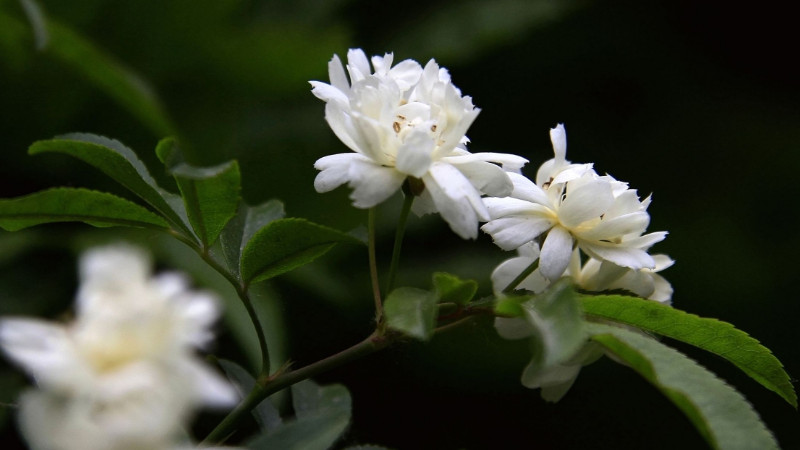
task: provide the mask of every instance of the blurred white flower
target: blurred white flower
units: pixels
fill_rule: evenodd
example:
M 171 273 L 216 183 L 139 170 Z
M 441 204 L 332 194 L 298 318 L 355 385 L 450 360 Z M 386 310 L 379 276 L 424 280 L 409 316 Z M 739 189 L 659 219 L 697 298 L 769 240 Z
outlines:
M 545 279 L 553 281 L 559 278 L 567 268 L 575 246 L 594 258 L 632 269 L 655 268 L 655 261 L 647 252 L 650 246 L 664 239 L 666 232 L 643 234 L 651 219 L 646 211 L 651 198 L 640 201 L 635 190 L 629 189 L 627 184 L 606 176 L 598 176 L 591 165 L 572 164 L 565 160 L 566 140 L 563 125 L 559 125 L 550 132 L 556 156 L 539 167 L 536 184 L 519 174 L 509 173 L 515 188 L 508 198 L 483 198 L 492 219 L 480 229 L 491 235 L 498 246 L 505 250 L 512 250 L 545 235 L 541 248 L 539 271 Z
M 20 423 L 24 435 L 33 448 L 64 449 L 95 449 L 174 448 L 180 441 L 182 430 L 195 408 L 203 406 L 232 406 L 239 399 L 232 386 L 203 363 L 194 352 L 212 339 L 210 327 L 218 316 L 216 300 L 208 294 L 190 291 L 184 278 L 176 274 L 164 274 L 151 278 L 148 258 L 140 251 L 127 246 L 111 246 L 88 251 L 81 259 L 81 286 L 78 294 L 75 320 L 66 326 L 33 319 L 9 318 L 0 320 L 0 346 L 10 358 L 33 376 L 40 390 L 25 393 L 20 400 Z
M 477 238 L 478 221 L 489 221 L 489 214 L 481 199 L 482 194 L 503 197 L 511 193 L 512 185 L 505 171 L 518 171 L 528 161 L 516 155 L 493 153 L 471 153 L 466 150 L 466 132 L 480 110 L 452 84 L 448 71 L 431 59 L 424 67 L 412 60 L 405 60 L 392 67 L 393 54 L 371 58 L 373 72 L 363 50 L 351 49 L 348 53 L 347 75 L 339 58 L 335 54 L 329 65 L 330 84 L 311 80 L 313 94 L 326 102 L 325 118 L 337 137 L 354 152 L 330 155 L 319 159 L 314 167 L 321 171 L 315 179 L 315 187 L 318 192 L 327 192 L 347 182 L 352 189 L 351 198 L 357 208 L 370 208 L 386 200 L 399 189 L 407 178 L 419 179 L 424 188 L 413 210 L 418 214 L 438 212 L 461 238 Z

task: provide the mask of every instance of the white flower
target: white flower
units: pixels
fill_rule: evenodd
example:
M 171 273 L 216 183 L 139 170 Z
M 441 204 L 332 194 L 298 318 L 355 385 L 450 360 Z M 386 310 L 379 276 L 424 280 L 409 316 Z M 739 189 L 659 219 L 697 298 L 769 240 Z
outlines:
M 505 171 L 517 171 L 528 161 L 516 155 L 493 153 L 471 153 L 466 150 L 466 132 L 480 110 L 452 84 L 448 72 L 431 59 L 424 68 L 414 61 L 406 60 L 392 67 L 393 54 L 372 57 L 373 72 L 365 55 L 359 48 L 348 51 L 347 75 L 339 58 L 335 54 L 329 65 L 330 84 L 311 80 L 314 95 L 326 102 L 325 118 L 337 137 L 354 152 L 330 155 L 319 159 L 314 167 L 321 171 L 315 179 L 315 187 L 318 192 L 326 192 L 346 183 L 353 189 L 351 196 L 354 206 L 369 209 L 393 195 L 409 177 L 421 180 L 425 189 L 413 210 L 418 214 L 438 211 L 457 234 L 464 238 L 476 238 L 478 222 L 489 220 L 489 214 L 481 199 L 483 194 L 501 197 L 511 194 L 512 184 Z
M 632 269 L 655 268 L 655 261 L 647 252 L 650 246 L 664 239 L 666 232 L 643 234 L 649 222 L 649 215 L 646 211 L 651 198 L 640 201 L 635 190 L 609 176 L 598 176 L 591 166 L 571 164 L 565 159 L 566 141 L 563 125 L 559 125 L 550 132 L 556 156 L 542 165 L 537 175 L 537 184 L 519 174 L 509 173 L 515 188 L 508 198 L 484 198 L 492 220 L 483 226 L 482 230 L 492 235 L 495 243 L 505 250 L 513 250 L 544 235 L 540 258 L 540 271 L 545 278 L 552 281 L 560 277 L 567 268 L 575 245 L 592 257 Z
M 40 390 L 26 393 L 20 400 L 20 417 L 23 433 L 34 448 L 81 449 L 172 448 L 192 412 L 198 405 L 231 406 L 238 397 L 233 387 L 204 364 L 194 351 L 211 340 L 210 327 L 218 316 L 216 300 L 208 294 L 189 291 L 185 279 L 173 273 L 150 278 L 149 262 L 139 250 L 118 246 L 97 249 L 86 253 L 81 260 L 81 285 L 77 300 L 75 320 L 66 326 L 33 319 L 14 318 L 0 320 L 0 345 L 9 357 L 33 376 Z

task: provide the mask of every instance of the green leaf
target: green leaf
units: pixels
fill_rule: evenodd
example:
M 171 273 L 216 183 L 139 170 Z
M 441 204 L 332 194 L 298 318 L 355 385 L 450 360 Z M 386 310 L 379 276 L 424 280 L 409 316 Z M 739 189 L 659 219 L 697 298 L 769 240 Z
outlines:
M 752 378 L 768 389 L 777 393 L 797 409 L 797 397 L 789 377 L 779 360 L 764 346 L 744 332 L 737 329 L 731 324 L 714 319 L 704 318 L 655 302 L 634 297 L 620 296 L 587 296 L 582 298 L 583 309 L 589 315 L 630 325 L 664 336 L 684 342 L 715 354 L 731 362 Z
M 527 295 L 525 296 L 511 296 L 499 298 L 494 306 L 495 313 L 501 316 L 516 317 L 522 317 L 525 313 L 525 312 L 521 304 L 532 299 L 532 296 Z
M 121 184 L 149 204 L 167 218 L 170 222 L 191 234 L 188 224 L 188 220 L 180 197 L 165 191 L 158 186 L 145 166 L 132 150 L 118 141 L 100 136 L 81 133 L 73 133 L 60 136 L 54 139 L 34 142 L 29 149 L 29 153 L 33 155 L 48 152 L 63 153 L 79 159 L 95 167 Z
M 212 167 L 196 167 L 186 163 L 174 137 L 160 140 L 156 148 L 156 154 L 176 181 L 180 190 L 189 221 L 204 247 L 207 248 L 214 244 L 227 223 L 236 214 L 240 200 L 241 179 L 238 162 L 232 161 Z
M 224 371 L 229 380 L 233 382 L 243 400 L 255 387 L 256 379 L 244 368 L 232 361 L 219 358 L 218 362 Z M 260 403 L 251 411 L 259 428 L 267 432 L 273 431 L 282 425 L 282 420 L 278 411 L 268 397 Z
M 777 442 L 744 397 L 709 371 L 679 352 L 653 339 L 632 331 L 606 325 L 590 324 L 589 328 L 593 340 L 599 343 L 661 391 L 685 414 L 712 447 L 720 450 L 778 449 Z
M 154 134 L 159 136 L 175 134 L 174 129 L 163 107 L 150 86 L 130 69 L 96 47 L 88 40 L 66 26 L 49 19 L 48 26 L 50 37 L 47 52 L 103 91 L 147 126 Z
M 437 305 L 437 297 L 433 292 L 409 287 L 402 287 L 394 290 L 387 296 L 384 306 L 384 313 L 389 327 L 421 340 L 428 340 L 432 336 L 436 321 Z
M 524 320 L 534 328 L 534 357 L 526 371 L 544 370 L 568 360 L 586 343 L 585 323 L 582 318 L 577 296 L 567 278 L 553 284 L 545 291 L 535 296 L 530 300 L 521 304 Z
M 211 168 L 198 168 L 183 164 L 175 167 L 172 172 L 181 192 L 189 220 L 205 247 L 211 246 L 219 236 L 226 224 L 236 213 L 240 197 L 240 174 L 238 162 L 231 161 Z
M 351 413 L 351 401 L 350 394 L 344 386 L 340 385 L 318 386 L 309 380 L 307 380 L 292 386 L 293 402 L 297 419 L 253 440 L 247 444 L 247 448 L 254 450 L 270 450 L 274 449 L 301 450 L 324 450 L 329 448 L 338 440 L 349 424 Z
M 433 284 L 440 303 L 454 303 L 458 305 L 465 305 L 471 301 L 477 291 L 478 283 L 474 280 L 463 280 L 456 276 L 448 273 L 441 272 L 433 273 Z
M 298 218 L 286 218 L 272 221 L 255 233 L 243 249 L 241 261 L 242 278 L 244 282 L 248 284 L 268 279 L 309 263 L 326 253 L 336 244 L 341 242 L 360 243 L 356 238 L 336 230 Z
M 250 206 L 241 202 L 235 216 L 231 219 L 223 230 L 220 239 L 225 258 L 229 268 L 238 276 L 240 272 L 240 261 L 242 252 L 254 234 L 269 223 L 285 216 L 284 206 L 281 201 L 274 199 L 255 206 Z
M 12 199 L 0 199 L 0 227 L 9 231 L 14 231 L 45 223 L 60 222 L 83 222 L 97 227 L 124 226 L 160 229 L 167 229 L 168 225 L 161 217 L 134 203 L 111 194 L 79 188 L 55 188 Z

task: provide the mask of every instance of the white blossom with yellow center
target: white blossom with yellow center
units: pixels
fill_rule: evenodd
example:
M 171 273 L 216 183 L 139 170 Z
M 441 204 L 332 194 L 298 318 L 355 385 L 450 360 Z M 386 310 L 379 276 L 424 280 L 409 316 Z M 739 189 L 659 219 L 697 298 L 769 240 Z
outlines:
M 351 196 L 355 207 L 370 208 L 386 200 L 400 188 L 406 179 L 412 178 L 421 189 L 414 211 L 418 214 L 438 212 L 458 235 L 464 238 L 477 238 L 478 222 L 489 220 L 489 214 L 481 199 L 482 195 L 503 197 L 511 193 L 513 185 L 505 171 L 518 171 L 528 161 L 518 156 L 498 153 L 469 153 L 465 146 L 468 141 L 465 134 L 480 110 L 452 84 L 448 71 L 431 59 L 424 67 L 412 60 L 405 60 L 392 67 L 393 54 L 371 58 L 373 72 L 365 54 L 359 48 L 348 51 L 347 75 L 339 58 L 335 54 L 329 65 L 330 84 L 311 80 L 314 95 L 326 102 L 325 117 L 336 136 L 354 152 L 330 155 L 319 159 L 314 167 L 321 171 L 315 179 L 315 187 L 318 192 L 326 192 L 346 183 L 353 189 Z
M 184 278 L 176 274 L 165 274 L 150 278 L 148 260 L 143 253 L 130 247 L 114 246 L 88 251 L 81 260 L 81 285 L 77 300 L 75 320 L 71 324 L 63 325 L 33 319 L 9 318 L 0 320 L 0 345 L 9 357 L 33 376 L 39 389 L 25 393 L 20 400 L 20 421 L 23 434 L 33 448 L 72 449 L 92 448 L 97 449 L 174 448 L 193 410 L 199 406 L 229 406 L 237 401 L 237 394 L 231 385 L 205 365 L 194 352 L 209 342 L 212 336 L 209 328 L 218 317 L 216 300 L 208 294 L 190 291 Z

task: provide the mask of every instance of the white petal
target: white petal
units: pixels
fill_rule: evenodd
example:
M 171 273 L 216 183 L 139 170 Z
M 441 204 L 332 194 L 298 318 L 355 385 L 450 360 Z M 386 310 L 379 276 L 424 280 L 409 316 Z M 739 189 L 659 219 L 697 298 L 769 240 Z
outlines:
M 353 119 L 348 110 L 340 105 L 331 102 L 326 104 L 325 111 L 325 118 L 331 129 L 334 133 L 347 147 L 356 152 L 363 153 L 368 144 L 361 136 L 354 123 Z
M 368 60 L 362 49 L 349 49 L 347 54 L 348 62 L 347 68 L 349 72 L 351 80 L 354 83 L 370 75 L 371 73 Z
M 553 224 L 550 220 L 533 217 L 505 217 L 493 220 L 483 225 L 481 230 L 491 235 L 495 244 L 503 250 L 514 250 L 536 238 L 543 233 L 551 228 Z
M 326 156 L 316 161 L 314 167 L 321 171 L 315 179 L 314 184 L 316 191 L 320 193 L 328 192 L 345 183 L 350 181 L 350 167 L 357 161 L 370 161 L 366 157 L 357 153 L 344 153 Z
M 481 200 L 480 195 L 463 174 L 451 165 L 436 162 L 432 165 L 430 170 L 423 178 L 426 188 L 430 193 L 438 211 L 454 232 L 465 239 L 473 239 L 477 237 L 479 219 L 489 221 L 489 214 Z
M 657 254 L 652 256 L 655 262 L 655 272 L 659 272 L 668 268 L 673 265 L 675 261 L 668 256 L 663 254 Z
M 518 276 L 535 261 L 535 258 L 521 256 L 509 259 L 503 262 L 495 268 L 491 275 L 491 279 L 494 293 L 498 295 Z M 518 285 L 516 289 L 523 289 L 538 293 L 543 291 L 549 284 L 541 275 L 538 270 L 527 277 Z
M 494 164 L 482 161 L 474 161 L 465 163 L 453 164 L 481 193 L 495 197 L 505 197 L 511 194 L 513 187 L 512 183 L 506 172 L 501 168 Z
M 64 387 L 81 374 L 80 366 L 81 362 L 76 352 L 65 328 L 39 320 L 15 318 L 0 320 L 0 345 L 9 358 L 21 366 L 27 372 L 34 376 L 41 384 Z
M 349 171 L 348 175 L 350 179 L 349 186 L 354 189 L 350 196 L 353 201 L 353 205 L 358 208 L 370 208 L 386 200 L 400 188 L 406 176 L 391 167 L 386 167 L 376 164 L 365 158 L 364 160 L 358 159 L 354 159 Z
M 623 243 L 623 245 L 628 246 L 639 248 L 644 250 L 648 249 L 653 245 L 665 239 L 667 232 L 654 232 L 642 236 L 630 239 L 626 239 Z
M 638 248 L 604 243 L 586 242 L 581 241 L 579 245 L 586 253 L 595 258 L 608 261 L 621 266 L 633 269 L 651 268 L 655 268 L 655 263 L 652 257 L 645 251 Z
M 338 56 L 339 55 L 334 55 L 328 64 L 329 77 L 331 85 L 342 92 L 347 92 L 351 86 L 348 81 L 341 61 Z
M 658 274 L 652 274 L 654 282 L 654 290 L 652 294 L 648 297 L 651 300 L 669 304 L 671 300 L 673 292 L 673 289 L 670 283 L 663 277 Z
M 543 276 L 550 281 L 554 281 L 561 277 L 568 265 L 571 257 L 573 246 L 573 239 L 570 233 L 565 229 L 560 226 L 555 226 L 549 232 L 542 246 L 540 258 L 540 270 Z
M 527 178 L 520 174 L 509 173 L 509 178 L 511 179 L 514 186 L 511 196 L 517 198 L 529 201 L 550 207 L 552 206 L 546 192 Z
M 397 152 L 396 167 L 399 171 L 417 178 L 421 178 L 430 168 L 432 161 L 432 154 L 435 144 L 425 129 L 415 128 L 406 136 L 402 145 L 398 148 Z
M 551 129 L 550 132 L 551 141 L 553 146 L 556 161 L 564 161 L 566 156 L 567 145 L 566 140 L 566 134 L 565 129 L 563 124 L 558 124 L 556 127 Z
M 523 200 L 511 197 L 498 198 L 494 197 L 487 197 L 482 200 L 488 209 L 489 213 L 492 218 L 498 218 L 511 215 L 520 215 L 546 218 L 555 220 L 555 213 L 540 205 Z
M 408 59 L 397 64 L 397 65 L 390 69 L 389 74 L 397 83 L 399 88 L 404 91 L 406 91 L 418 82 L 422 74 L 422 67 L 415 61 Z
M 323 101 L 330 102 L 336 102 L 342 105 L 348 105 L 349 100 L 346 94 L 339 89 L 331 85 L 316 81 L 311 81 L 309 82 L 312 86 L 312 94 Z
M 504 170 L 518 173 L 521 168 L 529 161 L 521 156 L 505 153 L 481 152 L 473 154 L 473 156 L 481 160 L 501 164 Z
M 567 196 L 561 205 L 558 212 L 560 221 L 566 226 L 571 227 L 575 227 L 584 222 L 593 219 L 598 218 L 613 204 L 614 200 L 609 183 L 604 181 L 595 180 L 580 186 L 576 189 L 568 189 Z
M 606 217 L 597 225 L 588 231 L 579 233 L 580 239 L 593 240 L 608 240 L 613 241 L 627 235 L 634 234 L 638 235 L 644 232 L 650 221 L 650 216 L 645 212 L 637 212 L 607 219 Z

